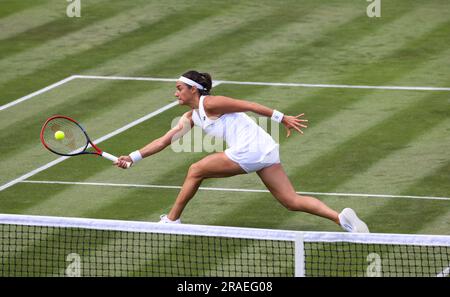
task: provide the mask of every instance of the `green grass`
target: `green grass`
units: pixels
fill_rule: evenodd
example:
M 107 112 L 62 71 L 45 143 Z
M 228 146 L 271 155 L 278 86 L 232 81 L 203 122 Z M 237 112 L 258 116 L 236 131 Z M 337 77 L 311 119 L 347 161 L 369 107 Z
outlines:
M 449 3 L 445 0 L 419 1 L 403 0 L 383 2 L 382 17 L 370 19 L 365 15 L 367 2 L 334 0 L 276 1 L 132 1 L 96 1 L 82 6 L 82 18 L 66 18 L 64 2 L 53 0 L 34 1 L 0 1 L 0 65 L 5 71 L 0 78 L 0 104 L 5 104 L 74 74 L 117 75 L 175 78 L 190 68 L 209 72 L 218 80 L 450 87 L 450 20 L 448 16 Z M 222 84 L 214 89 L 214 93 L 258 102 L 289 114 L 305 113 L 311 124 L 303 136 L 283 137 L 284 130 L 280 130 L 281 158 L 296 191 L 406 195 L 450 197 L 450 104 L 448 91 L 420 91 L 252 86 Z M 134 81 L 75 80 L 0 112 L 1 186 L 57 158 L 42 148 L 38 137 L 41 124 L 52 114 L 67 114 L 81 121 L 95 140 L 173 101 L 174 83 Z M 7 213 L 154 221 L 169 210 L 177 194 L 178 189 L 162 189 L 19 183 L 0 192 L 0 213 Z M 286 210 L 268 193 L 236 193 L 216 191 L 199 191 L 183 213 L 183 222 L 195 224 L 320 231 L 340 231 L 339 227 L 318 217 Z M 102 159 L 87 157 L 71 158 L 29 178 L 33 180 L 146 184 L 180 186 L 190 165 L 208 153 L 175 153 L 169 148 L 129 170 L 118 170 Z M 449 200 L 317 196 L 336 210 L 353 207 L 369 225 L 372 232 L 450 235 Z M 171 121 L 188 109 L 177 106 L 102 143 L 101 147 L 116 155 L 126 154 L 145 145 L 170 129 Z M 255 174 L 230 178 L 206 180 L 202 186 L 253 189 L 266 189 Z M 34 11 L 33 19 L 28 23 L 20 20 Z M 6 26 L 11 21 L 19 24 L 14 28 Z

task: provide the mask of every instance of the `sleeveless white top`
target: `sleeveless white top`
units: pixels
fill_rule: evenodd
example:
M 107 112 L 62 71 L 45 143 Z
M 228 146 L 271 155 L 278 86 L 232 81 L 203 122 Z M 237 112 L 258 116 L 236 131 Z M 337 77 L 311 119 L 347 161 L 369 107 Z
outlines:
M 279 146 L 268 133 L 262 129 L 259 125 L 243 112 L 231 113 L 224 114 L 219 118 L 214 120 L 209 118 L 206 114 L 204 108 L 204 103 L 205 96 L 200 96 L 199 109 L 193 110 L 192 117 L 194 124 L 200 127 L 209 135 L 223 138 L 227 144 L 228 148 L 225 152 L 232 160 L 238 163 L 257 163 L 262 161 L 266 155 Z

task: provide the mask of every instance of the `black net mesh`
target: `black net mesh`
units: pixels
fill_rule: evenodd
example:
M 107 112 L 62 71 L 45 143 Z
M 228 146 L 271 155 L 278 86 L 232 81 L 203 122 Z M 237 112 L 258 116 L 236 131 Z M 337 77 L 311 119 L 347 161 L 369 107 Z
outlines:
M 67 228 L 44 227 L 13 225 L 1 225 L 0 260 L 0 276 L 63 276 L 69 274 L 78 274 L 82 276 L 292 276 L 294 271 L 294 242 L 216 237 L 113 231 Z
M 305 244 L 305 274 L 308 276 L 342 276 L 405 277 L 417 276 L 418 277 L 434 277 L 443 272 L 445 273 L 445 269 L 450 266 L 450 247 L 436 246 L 401 245 L 391 244 L 367 244 L 343 242 L 311 242 Z
M 295 275 L 295 242 L 282 240 L 248 239 L 228 237 L 122 231 L 100 230 L 96 229 L 0 224 L 0 276 L 170 276 L 223 276 L 227 277 L 254 276 L 287 277 Z M 395 244 L 372 244 L 340 242 L 304 242 L 304 266 L 305 276 L 443 276 L 448 276 L 450 263 L 450 246 Z

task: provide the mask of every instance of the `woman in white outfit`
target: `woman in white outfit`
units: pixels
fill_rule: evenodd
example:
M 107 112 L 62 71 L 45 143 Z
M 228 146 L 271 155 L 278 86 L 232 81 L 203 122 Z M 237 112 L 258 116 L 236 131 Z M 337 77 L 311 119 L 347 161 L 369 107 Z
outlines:
M 306 128 L 306 120 L 302 118 L 303 114 L 296 116 L 290 116 L 256 103 L 242 100 L 238 100 L 223 96 L 214 96 L 210 95 L 212 84 L 211 76 L 206 73 L 200 73 L 196 71 L 188 71 L 182 75 L 176 83 L 176 90 L 175 95 L 178 99 L 179 104 L 189 106 L 190 110 L 184 114 L 177 125 L 163 136 L 153 141 L 141 149 L 133 152 L 129 156 L 120 156 L 117 166 L 126 169 L 126 161 L 135 164 L 142 159 L 152 155 L 162 150 L 181 137 L 195 125 L 200 126 L 207 134 L 217 137 L 222 137 L 226 142 L 228 147 L 225 151 L 211 154 L 190 166 L 186 178 L 173 206 L 168 215 L 161 216 L 161 223 L 180 223 L 180 217 L 184 208 L 197 191 L 203 180 L 209 178 L 227 177 L 247 173 L 256 172 L 273 196 L 286 208 L 293 211 L 302 211 L 329 219 L 339 225 L 345 230 L 351 232 L 369 232 L 365 223 L 360 220 L 352 209 L 346 208 L 340 214 L 316 198 L 297 194 L 294 189 L 280 162 L 279 153 L 279 145 L 273 140 L 271 136 L 246 115 L 245 112 L 251 112 L 268 117 L 275 121 L 283 124 L 287 131 L 287 138 L 291 134 L 291 130 L 295 130 L 302 134 L 302 128 Z

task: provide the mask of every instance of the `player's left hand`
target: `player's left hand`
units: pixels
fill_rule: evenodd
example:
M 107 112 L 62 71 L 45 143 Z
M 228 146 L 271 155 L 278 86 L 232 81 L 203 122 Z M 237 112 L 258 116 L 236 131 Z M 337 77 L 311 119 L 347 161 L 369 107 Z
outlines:
M 286 137 L 289 137 L 291 134 L 291 130 L 293 129 L 297 131 L 302 134 L 304 134 L 302 130 L 302 128 L 307 128 L 307 127 L 304 123 L 308 122 L 308 120 L 299 117 L 305 116 L 304 115 L 304 113 L 303 113 L 296 116 L 292 116 L 284 115 L 283 118 L 282 122 L 285 127 L 287 131 L 287 133 Z

